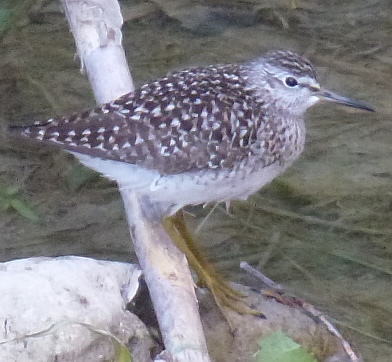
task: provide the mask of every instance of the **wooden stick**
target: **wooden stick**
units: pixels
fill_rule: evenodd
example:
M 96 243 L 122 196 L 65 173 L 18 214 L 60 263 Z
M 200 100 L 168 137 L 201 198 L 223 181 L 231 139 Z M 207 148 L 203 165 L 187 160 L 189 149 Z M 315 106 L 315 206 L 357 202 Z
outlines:
M 206 362 L 210 361 L 200 319 L 192 278 L 184 255 L 177 249 L 164 230 L 161 223 L 162 217 L 149 199 L 119 185 L 123 198 L 128 221 L 136 252 L 142 267 L 156 313 L 165 345 L 167 358 L 177 362 Z M 62 0 L 77 46 L 77 51 L 82 63 L 82 69 L 86 70 L 93 88 L 97 103 L 104 103 L 112 101 L 124 94 L 134 90 L 133 84 L 121 42 L 122 17 L 117 0 Z
M 117 0 L 62 0 L 65 11 L 67 17 L 76 43 L 77 53 L 81 61 L 81 70 L 87 72 L 97 103 L 100 104 L 110 102 L 129 92 L 133 91 L 134 87 L 122 44 L 122 37 L 121 28 L 123 21 L 119 5 Z
M 175 246 L 162 227 L 160 212 L 154 206 L 146 196 L 141 197 L 131 190 L 121 189 L 129 225 L 135 244 L 135 250 L 140 262 L 147 283 L 157 316 L 164 341 L 166 350 L 175 361 L 192 361 L 205 362 L 210 361 L 198 312 L 197 301 L 189 268 L 184 254 Z M 136 242 L 140 239 L 144 242 Z

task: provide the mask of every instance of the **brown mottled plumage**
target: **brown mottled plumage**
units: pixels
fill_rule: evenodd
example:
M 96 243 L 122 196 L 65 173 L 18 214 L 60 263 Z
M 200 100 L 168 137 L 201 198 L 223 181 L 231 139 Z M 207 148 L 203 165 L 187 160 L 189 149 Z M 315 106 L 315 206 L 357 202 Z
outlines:
M 152 200 L 162 205 L 162 212 L 171 214 L 185 205 L 228 200 L 247 197 L 284 171 L 302 152 L 305 140 L 304 111 L 321 99 L 330 100 L 358 108 L 372 110 L 363 104 L 321 89 L 312 66 L 308 60 L 292 52 L 277 51 L 245 64 L 209 66 L 180 71 L 144 85 L 136 91 L 95 109 L 27 127 L 12 127 L 11 133 L 57 145 L 73 153 L 86 165 L 117 181 L 121 187 L 129 187 L 151 196 Z

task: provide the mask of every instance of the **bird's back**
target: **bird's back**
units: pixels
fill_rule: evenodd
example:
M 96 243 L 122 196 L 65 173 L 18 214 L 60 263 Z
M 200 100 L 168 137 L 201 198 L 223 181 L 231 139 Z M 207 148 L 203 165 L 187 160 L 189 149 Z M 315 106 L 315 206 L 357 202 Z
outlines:
M 26 127 L 15 127 L 10 131 L 30 138 L 56 144 L 70 151 L 97 157 L 134 164 L 145 168 L 159 171 L 161 175 L 175 174 L 204 169 L 231 168 L 248 157 L 254 146 L 262 153 L 269 153 L 268 146 L 264 149 L 257 139 L 258 130 L 274 120 L 265 118 L 265 110 L 263 102 L 255 97 L 253 89 L 249 88 L 240 65 L 224 65 L 196 68 L 171 74 L 154 82 L 148 83 L 131 94 L 127 94 L 115 101 L 89 111 L 74 114 L 69 117 L 49 120 L 43 124 Z

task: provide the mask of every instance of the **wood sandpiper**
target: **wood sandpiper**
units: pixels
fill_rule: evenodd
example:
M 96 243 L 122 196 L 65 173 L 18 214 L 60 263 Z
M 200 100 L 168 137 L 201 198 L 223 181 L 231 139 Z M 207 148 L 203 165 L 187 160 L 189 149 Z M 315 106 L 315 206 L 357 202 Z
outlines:
M 57 145 L 73 154 L 85 165 L 116 181 L 120 188 L 131 188 L 142 195 L 148 195 L 160 210 L 166 229 L 187 256 L 191 266 L 197 271 L 201 283 L 210 287 L 219 306 L 230 306 L 239 311 L 244 310 L 236 305 L 240 295 L 223 281 L 194 246 L 185 225 L 181 209 L 185 206 L 247 198 L 286 170 L 299 156 L 304 149 L 305 135 L 304 112 L 322 99 L 369 111 L 374 110 L 363 103 L 336 94 L 321 87 L 317 80 L 314 68 L 308 60 L 290 51 L 275 51 L 248 63 L 200 67 L 177 72 L 142 86 L 134 92 L 127 94 L 112 102 L 84 112 L 76 113 L 68 117 L 55 118 L 29 126 L 13 126 L 10 130 L 11 134 Z

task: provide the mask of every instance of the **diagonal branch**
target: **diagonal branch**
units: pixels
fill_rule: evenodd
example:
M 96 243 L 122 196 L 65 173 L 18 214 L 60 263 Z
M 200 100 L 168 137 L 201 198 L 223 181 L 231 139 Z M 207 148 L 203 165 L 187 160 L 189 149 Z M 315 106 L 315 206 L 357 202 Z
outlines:
M 160 326 L 166 350 L 172 360 L 180 362 L 210 362 L 199 316 L 192 278 L 184 255 L 177 249 L 164 230 L 161 224 L 162 215 L 157 212 L 149 199 L 119 185 L 123 200 L 136 253 L 142 266 Z M 87 72 L 98 103 L 110 102 L 122 95 L 133 90 L 133 84 L 121 42 L 122 37 L 121 33 L 122 17 L 117 0 L 62 0 L 71 29 L 74 36 L 82 66 Z

